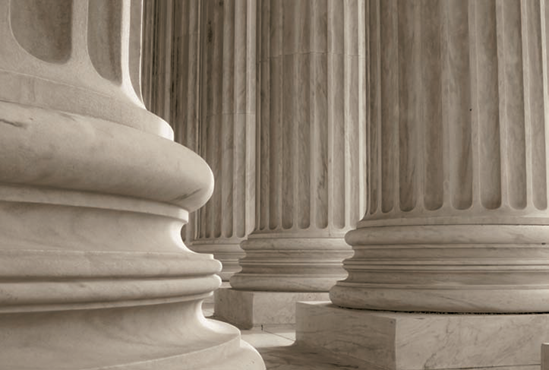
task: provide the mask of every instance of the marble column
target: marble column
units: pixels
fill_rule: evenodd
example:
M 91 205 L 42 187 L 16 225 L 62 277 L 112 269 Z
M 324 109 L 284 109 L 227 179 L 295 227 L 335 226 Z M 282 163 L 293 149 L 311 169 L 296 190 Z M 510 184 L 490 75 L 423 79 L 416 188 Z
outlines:
M 16 0 L 0 2 L 0 220 L 0 365 L 7 369 L 91 369 L 106 368 L 129 369 L 264 369 L 260 355 L 240 339 L 239 331 L 228 325 L 204 319 L 199 305 L 221 283 L 216 274 L 221 267 L 211 256 L 195 254 L 188 250 L 179 237 L 180 229 L 187 221 L 188 213 L 202 206 L 213 192 L 213 177 L 207 165 L 195 152 L 173 142 L 173 132 L 166 122 L 146 110 L 140 96 L 141 1 Z
M 356 252 L 344 265 L 350 276 L 331 290 L 332 302 L 344 307 L 415 311 L 468 312 L 549 312 L 548 248 L 549 226 L 547 168 L 547 62 L 545 48 L 547 37 L 544 27 L 547 16 L 541 2 L 501 1 L 369 1 L 369 149 L 368 211 L 356 229 L 345 236 Z
M 243 327 L 255 325 L 292 323 L 295 319 L 295 302 L 299 300 L 328 300 L 328 289 L 338 280 L 346 276 L 341 262 L 353 253 L 343 238 L 345 233 L 356 224 L 365 210 L 365 116 L 364 112 L 366 97 L 365 62 L 364 1 L 332 1 L 301 0 L 297 1 L 262 1 L 258 9 L 259 81 L 257 122 L 258 126 L 256 218 L 255 229 L 241 245 L 247 255 L 239 261 L 243 270 L 229 279 L 233 288 L 216 292 L 216 315 Z
M 257 168 L 258 178 L 257 213 L 255 230 L 242 245 L 247 255 L 241 261 L 242 271 L 231 278 L 233 288 L 244 290 L 311 292 L 327 292 L 336 280 L 346 277 L 340 262 L 353 253 L 342 237 L 360 218 L 364 211 L 365 162 L 364 157 L 365 123 L 364 109 L 365 101 L 365 40 L 363 16 L 364 8 L 362 1 L 334 1 L 300 0 L 291 2 L 277 1 L 262 1 L 260 9 L 260 87 L 259 96 Z
M 244 254 L 239 244 L 252 230 L 254 222 L 255 200 L 255 148 L 256 134 L 255 123 L 256 97 L 255 93 L 256 77 L 256 0 L 208 0 L 202 2 L 202 18 L 200 94 L 200 148 L 198 152 L 212 168 L 215 180 L 215 188 L 211 200 L 198 212 L 192 249 L 201 253 L 211 253 L 224 265 L 220 275 L 224 281 L 228 281 L 231 276 L 240 269 L 238 261 Z
M 549 11 L 544 1 L 371 0 L 367 1 L 368 44 L 368 210 L 356 229 L 346 235 L 347 242 L 353 246 L 355 255 L 343 263 L 350 276 L 331 289 L 330 296 L 334 305 L 362 310 L 348 310 L 329 305 L 305 305 L 300 308 L 297 342 L 318 346 L 386 369 L 531 368 L 540 362 L 540 344 L 549 340 L 549 248 L 547 160 L 548 36 L 546 27 Z M 380 353 L 386 353 L 384 362 L 379 361 Z

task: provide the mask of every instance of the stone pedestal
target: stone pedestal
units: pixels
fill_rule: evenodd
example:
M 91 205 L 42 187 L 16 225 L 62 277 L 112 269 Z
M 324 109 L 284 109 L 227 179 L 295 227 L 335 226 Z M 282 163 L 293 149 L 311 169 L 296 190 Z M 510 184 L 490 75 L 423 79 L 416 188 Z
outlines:
M 465 369 L 539 370 L 540 343 L 549 339 L 549 314 L 497 315 L 475 314 L 436 314 L 404 313 L 346 309 L 337 307 L 329 302 L 307 302 L 297 304 L 297 321 L 296 334 L 297 344 L 324 350 L 341 360 L 348 359 L 348 366 L 361 362 L 364 368 L 380 370 Z
M 328 299 L 328 293 L 272 292 L 250 291 L 243 291 L 227 288 L 221 288 L 215 291 L 215 318 L 224 321 L 229 322 L 241 329 L 250 329 L 255 326 L 266 325 L 295 324 L 296 316 L 295 308 L 298 301 L 315 301 Z
M 7 369 L 174 369 L 265 369 L 258 353 L 240 339 L 239 331 L 229 325 L 204 319 L 200 305 L 220 284 L 220 264 L 210 256 L 193 253 L 181 242 L 180 231 L 191 212 L 202 206 L 213 192 L 213 177 L 207 165 L 196 153 L 172 141 L 173 132 L 167 123 L 144 108 L 139 92 L 140 2 L 127 0 L 59 1 L 24 0 L 0 2 L 0 345 L 0 367 Z

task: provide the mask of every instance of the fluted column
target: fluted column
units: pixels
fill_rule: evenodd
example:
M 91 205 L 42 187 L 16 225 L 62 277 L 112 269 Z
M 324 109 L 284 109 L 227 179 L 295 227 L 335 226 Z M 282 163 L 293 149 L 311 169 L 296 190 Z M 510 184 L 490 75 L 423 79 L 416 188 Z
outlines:
M 227 281 L 239 268 L 238 261 L 244 254 L 240 246 L 241 241 L 252 231 L 254 220 L 255 194 L 255 130 L 256 40 L 256 0 L 209 0 L 202 3 L 202 33 L 201 44 L 202 52 L 200 120 L 200 154 L 212 168 L 216 182 L 212 198 L 197 215 L 195 239 L 192 244 L 193 250 L 203 253 L 211 253 L 224 264 L 220 276 Z
M 364 145 L 365 64 L 364 1 L 330 1 L 322 0 L 274 1 L 262 1 L 258 11 L 260 22 L 258 30 L 260 36 L 260 84 L 259 93 L 257 171 L 259 184 L 256 199 L 256 223 L 254 231 L 242 244 L 247 256 L 239 261 L 243 271 L 231 277 L 231 286 L 242 290 L 313 292 L 326 292 L 337 280 L 346 277 L 340 262 L 353 253 L 342 237 L 360 218 L 364 211 L 365 198 L 364 193 L 365 176 Z
M 345 237 L 356 253 L 344 265 L 350 276 L 331 290 L 331 300 L 342 307 L 413 311 L 474 312 L 547 312 L 549 308 L 549 251 L 546 244 L 549 239 L 547 199 L 547 99 L 549 90 L 547 76 L 547 9 L 544 1 L 423 1 L 369 0 L 367 4 L 369 89 L 368 142 L 368 211 L 356 229 Z
M 173 141 L 173 132 L 166 122 L 146 110 L 140 97 L 141 1 L 4 0 L 0 2 L 0 334 L 0 365 L 6 369 L 220 369 L 264 369 L 259 355 L 240 339 L 239 331 L 229 325 L 205 320 L 200 311 L 201 302 L 219 286 L 219 263 L 208 256 L 191 253 L 178 235 L 190 212 L 202 206 L 213 191 L 213 177 L 207 165 L 199 156 Z

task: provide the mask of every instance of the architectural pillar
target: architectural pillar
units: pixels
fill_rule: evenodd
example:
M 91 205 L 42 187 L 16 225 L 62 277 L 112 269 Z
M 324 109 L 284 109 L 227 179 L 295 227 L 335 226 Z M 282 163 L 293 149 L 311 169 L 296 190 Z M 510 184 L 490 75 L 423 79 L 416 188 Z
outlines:
M 215 188 L 211 200 L 197 213 L 196 230 L 192 244 L 192 249 L 201 253 L 211 253 L 224 265 L 220 275 L 223 281 L 228 281 L 233 274 L 240 270 L 237 260 L 245 255 L 239 245 L 252 230 L 254 222 L 255 192 L 255 130 L 256 42 L 256 0 L 207 0 L 202 3 L 202 22 L 201 55 L 202 59 L 200 75 L 200 146 L 199 153 L 211 167 L 215 178 Z
M 218 291 L 220 302 L 216 301 L 216 314 L 240 325 L 293 322 L 295 300 L 327 299 L 327 291 L 337 280 L 346 277 L 341 261 L 353 253 L 342 237 L 364 213 L 365 195 L 365 162 L 364 158 L 365 122 L 365 59 L 364 6 L 362 1 L 318 1 L 314 0 L 280 1 L 262 1 L 259 9 L 260 57 L 259 62 L 260 76 L 258 126 L 256 223 L 254 231 L 242 244 L 247 256 L 239 261 L 243 270 L 229 280 L 234 290 Z M 237 302 L 244 300 L 255 301 L 253 310 L 244 310 Z M 246 320 L 236 317 L 246 312 L 254 312 Z M 283 312 L 284 318 L 273 318 L 277 311 Z M 262 309 L 269 318 L 260 318 Z M 274 293 L 256 293 L 267 290 Z
M 298 341 L 330 348 L 372 363 L 385 351 L 393 356 L 382 365 L 383 369 L 458 368 L 481 368 L 504 366 L 520 369 L 539 362 L 540 343 L 548 340 L 549 316 L 525 313 L 549 312 L 549 249 L 547 161 L 548 130 L 546 105 L 548 100 L 547 23 L 549 11 L 544 1 L 425 1 L 369 0 L 367 4 L 369 89 L 368 132 L 368 210 L 356 229 L 345 235 L 356 253 L 343 264 L 350 275 L 331 289 L 330 296 L 334 305 L 350 308 L 421 313 L 403 314 L 338 309 L 332 306 L 303 306 Z M 328 324 L 312 329 L 329 313 L 331 318 Z M 382 334 L 396 333 L 393 341 L 383 341 Z M 376 342 L 360 354 L 357 348 Z M 352 326 L 353 336 L 343 333 Z M 349 340 L 343 347 L 334 345 Z
M 217 273 L 221 265 L 210 256 L 191 253 L 180 240 L 179 233 L 190 212 L 202 206 L 213 191 L 212 174 L 205 162 L 188 149 L 173 142 L 173 132 L 166 122 L 146 110 L 140 97 L 140 43 L 141 1 L 14 0 L 0 2 L 0 343 L 0 364 L 7 369 L 228 369 L 264 369 L 261 358 L 250 346 L 240 340 L 239 331 L 228 325 L 204 319 L 199 305 L 220 283 Z

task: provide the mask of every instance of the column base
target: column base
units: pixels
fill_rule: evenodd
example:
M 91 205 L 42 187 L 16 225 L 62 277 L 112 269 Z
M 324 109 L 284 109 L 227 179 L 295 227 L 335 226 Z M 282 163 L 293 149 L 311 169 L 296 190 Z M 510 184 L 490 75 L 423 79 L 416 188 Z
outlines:
M 328 292 L 274 292 L 252 291 L 242 291 L 229 288 L 220 288 L 215 293 L 215 309 L 214 318 L 220 320 L 224 321 L 236 326 L 241 329 L 250 329 L 255 326 L 264 325 L 270 325 L 295 324 L 296 320 L 295 311 L 297 301 L 309 301 L 328 300 Z
M 357 360 L 363 362 L 365 367 L 377 370 L 462 369 L 477 369 L 482 370 L 495 367 L 499 370 L 540 370 L 540 349 L 543 342 L 549 341 L 549 314 L 441 314 L 403 313 L 346 309 L 335 306 L 329 302 L 303 302 L 296 305 L 296 332 L 297 344 L 319 348 L 340 359 L 348 359 L 348 366 L 356 364 Z

